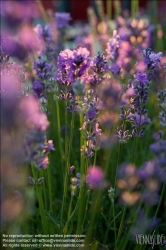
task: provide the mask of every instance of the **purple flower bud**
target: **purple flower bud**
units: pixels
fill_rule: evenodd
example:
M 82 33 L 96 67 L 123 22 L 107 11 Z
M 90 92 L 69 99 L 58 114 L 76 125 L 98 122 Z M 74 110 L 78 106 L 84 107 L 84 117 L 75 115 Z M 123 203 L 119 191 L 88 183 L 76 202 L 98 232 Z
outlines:
M 39 178 L 37 182 L 39 183 L 37 184 L 41 184 L 44 180 L 44 177 L 40 177 L 42 178 Z
M 35 80 L 32 85 L 32 89 L 35 93 L 37 96 L 37 97 L 41 97 L 43 95 L 44 87 L 43 83 L 39 80 Z
M 75 167 L 76 166 L 71 166 L 68 172 L 68 174 L 70 174 L 74 171 Z
M 29 183 L 33 185 L 35 185 L 35 181 L 33 177 L 29 176 L 28 179 L 29 179 Z
M 40 159 L 39 163 L 39 167 L 42 169 L 46 169 L 49 163 L 49 160 L 47 156 L 44 156 Z
M 79 173 L 76 174 L 77 179 L 80 179 L 81 178 L 81 174 Z
M 71 19 L 70 13 L 57 13 L 59 12 L 55 13 L 55 15 L 56 27 L 60 29 L 65 28 L 67 28 L 69 26 L 69 22 Z

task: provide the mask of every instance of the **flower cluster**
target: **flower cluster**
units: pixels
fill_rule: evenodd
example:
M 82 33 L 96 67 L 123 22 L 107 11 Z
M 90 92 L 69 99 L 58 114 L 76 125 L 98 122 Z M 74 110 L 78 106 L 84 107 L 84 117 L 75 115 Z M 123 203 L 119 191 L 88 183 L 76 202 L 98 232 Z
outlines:
M 82 105 L 82 109 L 84 113 L 84 119 L 83 126 L 79 129 L 82 130 L 83 130 L 84 137 L 86 138 L 86 146 L 82 146 L 82 147 L 81 151 L 84 152 L 85 156 L 89 158 L 90 156 L 90 159 L 99 148 L 99 137 L 101 134 L 101 130 L 99 127 L 97 116 L 98 113 L 101 108 L 101 102 L 99 98 L 95 95 L 93 90 L 90 90 L 85 93 Z
M 39 98 L 40 103 L 42 104 L 43 110 L 47 111 L 47 107 L 45 107 L 47 103 L 47 93 L 50 92 L 54 92 L 55 90 L 55 82 L 53 76 L 52 78 L 53 72 L 53 65 L 49 63 L 45 56 L 39 56 L 37 61 L 34 64 L 34 70 L 35 68 L 37 78 L 33 81 L 31 89 L 36 97 Z M 44 103 L 43 101 L 44 99 Z
M 148 49 L 143 51 L 143 54 L 147 63 L 147 70 L 146 72 L 140 71 L 136 72 L 135 76 L 134 74 L 134 79 L 130 80 L 127 89 L 128 93 L 131 89 L 134 92 L 129 94 L 128 103 L 124 104 L 121 110 L 120 118 L 121 118 L 126 121 L 131 123 L 132 127 L 132 132 L 133 136 L 137 136 L 140 137 L 144 135 L 145 128 L 145 124 L 150 123 L 151 121 L 147 114 L 147 110 L 145 106 L 149 98 L 150 89 L 149 91 L 151 77 L 154 72 L 155 68 L 158 67 L 159 63 L 161 59 L 161 55 L 159 52 L 159 56 L 154 56 L 155 55 L 157 55 L 155 53 Z M 154 57 L 153 62 L 153 63 L 150 63 L 150 60 L 152 61 L 153 56 Z M 153 55 L 151 59 L 150 59 L 150 55 Z M 149 57 L 149 61 L 147 61 L 148 59 Z M 157 57 L 158 59 L 155 58 Z M 158 63 L 155 62 L 157 61 Z M 126 114 L 125 116 L 123 115 Z
M 56 79 L 63 85 L 69 86 L 70 85 L 76 80 L 80 79 L 86 75 L 88 69 L 90 64 L 90 60 L 89 56 L 90 52 L 86 49 L 81 47 L 76 50 L 71 50 L 67 49 L 61 52 L 60 53 L 58 59 L 58 73 Z
M 155 156 L 156 156 L 155 159 L 158 163 L 159 165 L 164 167 L 166 163 L 166 139 L 161 137 L 164 135 L 162 131 L 157 133 L 159 135 L 156 138 L 156 142 L 150 145 L 150 149 L 154 152 Z M 160 90 L 157 95 L 158 100 L 159 102 L 159 106 L 161 109 L 160 113 L 159 114 L 159 118 L 160 124 L 164 129 L 166 126 L 166 90 L 164 89 L 165 90 Z

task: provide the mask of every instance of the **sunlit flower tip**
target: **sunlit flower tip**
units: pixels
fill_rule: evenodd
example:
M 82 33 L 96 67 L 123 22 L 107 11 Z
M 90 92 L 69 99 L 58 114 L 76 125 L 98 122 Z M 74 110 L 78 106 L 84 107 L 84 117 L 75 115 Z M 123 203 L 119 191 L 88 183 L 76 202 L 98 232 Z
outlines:
M 41 184 L 44 180 L 44 177 L 40 177 L 42 178 L 39 178 L 37 182 L 39 183 L 37 184 Z
M 88 173 L 86 177 L 86 181 L 88 185 L 92 188 L 102 188 L 104 183 L 103 182 L 104 177 L 104 173 L 102 169 L 98 166 L 90 166 L 88 170 Z
M 70 180 L 71 184 L 71 186 L 76 186 L 77 184 L 77 178 L 73 177 L 75 178 L 71 178 Z
M 68 174 L 70 174 L 74 171 L 75 167 L 76 166 L 71 166 L 68 172 Z
M 46 169 L 49 163 L 49 160 L 47 156 L 45 156 L 40 159 L 39 167 L 42 169 Z
M 108 196 L 110 199 L 112 203 L 114 203 L 115 189 L 114 190 L 111 186 L 110 189 L 108 191 Z
M 122 202 L 126 204 L 127 205 L 131 206 L 135 204 L 140 199 L 141 195 L 142 194 L 138 191 L 132 191 L 134 192 L 127 191 L 123 191 L 121 194 L 121 198 Z
M 55 150 L 53 142 L 53 140 L 49 140 L 47 143 L 47 152 L 52 151 L 50 150 Z
M 29 183 L 32 185 L 35 185 L 35 181 L 33 177 L 29 176 L 28 179 L 29 179 Z
M 127 97 L 130 97 L 134 95 L 135 91 L 134 89 L 130 87 L 130 88 L 127 89 L 126 94 Z
M 26 127 L 30 129 L 38 129 L 43 131 L 46 130 L 49 124 L 46 114 L 42 113 L 41 114 L 40 107 L 38 100 L 33 96 L 29 96 L 27 97 L 22 99 L 19 105 L 19 110 L 21 111 L 21 115 L 20 119 L 24 121 L 22 122 L 25 122 Z

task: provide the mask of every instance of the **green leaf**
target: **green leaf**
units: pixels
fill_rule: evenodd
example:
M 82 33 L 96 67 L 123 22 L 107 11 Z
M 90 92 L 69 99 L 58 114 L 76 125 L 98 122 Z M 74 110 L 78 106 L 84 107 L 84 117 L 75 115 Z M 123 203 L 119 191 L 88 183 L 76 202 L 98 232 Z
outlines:
M 45 213 L 48 218 L 53 222 L 59 232 L 62 234 L 62 232 L 59 225 L 56 220 L 52 217 L 50 213 L 48 213 L 45 209 Z

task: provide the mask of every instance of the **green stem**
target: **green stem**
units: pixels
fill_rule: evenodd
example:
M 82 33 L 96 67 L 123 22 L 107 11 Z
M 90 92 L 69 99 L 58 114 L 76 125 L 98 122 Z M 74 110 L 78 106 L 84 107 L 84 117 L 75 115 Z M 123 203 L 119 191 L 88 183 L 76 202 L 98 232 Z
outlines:
M 107 16 L 108 20 L 112 20 L 112 0 L 107 0 L 107 7 L 106 5 L 107 9 Z
M 62 162 L 63 156 L 62 146 L 61 139 L 61 131 L 60 118 L 59 107 L 59 103 L 57 99 L 56 101 L 56 107 L 57 121 L 57 126 L 58 134 L 57 132 L 58 140 L 59 147 L 60 153 L 60 159 L 62 168 L 63 180 L 64 178 L 64 173 L 63 160 Z
M 64 228 L 64 234 L 66 234 L 68 229 L 68 222 L 71 212 L 72 207 L 73 195 L 71 195 L 71 197 L 69 207 L 67 219 L 67 222 Z
M 50 205 L 50 209 L 51 215 L 53 213 L 52 200 L 52 185 L 51 170 L 51 166 L 49 165 L 47 169 L 48 184 L 49 192 L 49 197 Z
M 61 215 L 61 226 L 62 224 L 63 218 L 63 214 L 64 206 L 66 198 L 67 190 L 68 177 L 68 173 L 70 165 L 70 157 L 72 145 L 73 134 L 74 126 L 74 113 L 72 113 L 71 125 L 70 138 L 69 142 L 68 157 L 66 157 L 67 159 L 65 171 L 64 187 L 63 198 L 62 206 Z M 67 144 L 66 142 L 67 138 L 66 138 L 67 136 L 65 136 L 65 153 L 67 150 Z M 66 135 L 66 133 L 64 134 Z M 67 118 L 67 115 L 66 116 Z M 66 154 L 67 156 L 67 153 Z
M 100 209 L 99 210 L 99 206 L 101 201 L 102 193 L 102 191 L 100 190 L 101 191 L 96 191 L 96 195 L 95 193 L 94 198 L 92 205 L 91 215 L 90 219 L 90 223 L 86 237 L 85 242 L 85 244 L 89 244 L 92 238 L 92 234 L 93 235 L 96 228 L 96 226 L 94 227 L 94 224 L 98 225 L 96 224 L 98 223 L 94 223 L 96 218 L 97 218 L 97 215 Z M 93 227 L 94 229 L 92 230 Z
M 138 13 L 139 9 L 139 0 L 132 0 L 131 3 L 131 12 L 132 18 L 134 18 L 136 13 Z
M 119 238 L 120 238 L 123 226 L 123 224 L 126 212 L 126 207 L 124 207 L 122 215 L 122 217 L 120 225 L 118 232 L 117 238 L 115 246 L 115 250 L 117 249 L 118 250 L 117 246 Z
M 116 187 L 116 183 L 117 175 L 117 171 L 120 163 L 121 153 L 122 146 L 120 142 L 119 144 L 118 153 L 118 157 L 116 170 L 114 182 L 114 190 Z
M 161 195 L 160 196 L 160 200 L 159 200 L 157 208 L 155 213 L 154 220 L 156 218 L 160 207 L 161 203 L 163 199 L 164 194 L 166 187 L 166 182 L 164 182 L 162 189 Z
M 135 160 L 136 162 L 136 157 L 137 153 L 138 145 L 139 138 L 137 137 L 135 137 L 134 144 L 134 149 L 132 159 L 132 163 L 136 163 Z
M 82 224 L 83 226 L 86 218 L 86 217 L 88 209 L 88 205 L 90 196 L 91 190 L 89 190 L 88 195 L 86 202 L 85 211 L 84 218 Z M 93 166 L 97 165 L 96 164 L 97 152 L 98 151 L 95 151 L 94 161 Z M 88 165 L 88 160 L 87 162 L 87 167 Z
M 112 213 L 112 207 L 114 206 L 111 206 L 108 219 L 107 227 L 104 240 L 104 245 L 105 245 L 108 233 L 109 229 L 110 221 Z M 113 204 L 112 203 L 112 205 L 113 205 Z
M 47 226 L 45 218 L 45 213 L 43 200 L 41 190 L 40 188 L 37 184 L 35 185 L 37 197 L 39 205 L 39 208 L 41 219 L 42 226 L 43 232 L 41 233 L 46 234 L 47 232 Z M 33 177 L 35 180 L 36 182 L 37 178 L 36 173 L 35 174 L 36 169 L 35 171 L 34 166 L 31 165 L 31 169 L 32 171 Z

